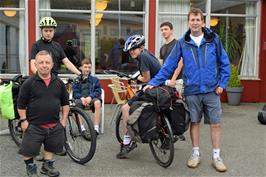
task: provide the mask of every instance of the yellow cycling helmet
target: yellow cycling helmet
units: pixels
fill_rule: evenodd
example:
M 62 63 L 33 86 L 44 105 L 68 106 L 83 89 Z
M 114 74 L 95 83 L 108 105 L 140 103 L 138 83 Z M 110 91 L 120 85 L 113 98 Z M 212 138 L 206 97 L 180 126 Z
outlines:
M 57 24 L 55 20 L 51 17 L 43 17 L 40 21 L 39 26 L 40 28 L 47 27 L 51 27 L 56 28 L 57 26 Z

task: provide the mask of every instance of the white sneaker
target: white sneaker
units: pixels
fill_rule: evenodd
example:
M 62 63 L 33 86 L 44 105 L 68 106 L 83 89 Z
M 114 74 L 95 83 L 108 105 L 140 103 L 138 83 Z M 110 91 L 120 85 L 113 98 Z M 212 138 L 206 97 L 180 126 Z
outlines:
M 198 167 L 198 166 L 200 163 L 200 155 L 196 155 L 192 154 L 189 159 L 187 163 L 187 166 L 190 168 L 194 168 Z
M 215 169 L 219 172 L 225 172 L 227 169 L 223 162 L 223 160 L 219 157 L 214 159 L 213 157 L 213 161 L 212 164 Z

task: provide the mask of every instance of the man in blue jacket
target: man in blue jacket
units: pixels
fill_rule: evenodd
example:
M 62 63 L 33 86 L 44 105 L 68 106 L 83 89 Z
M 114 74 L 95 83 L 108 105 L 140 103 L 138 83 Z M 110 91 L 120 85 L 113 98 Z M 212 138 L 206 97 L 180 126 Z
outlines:
M 99 133 L 99 128 L 101 109 L 101 104 L 102 100 L 100 99 L 101 95 L 101 88 L 100 84 L 99 79 L 95 77 L 90 75 L 91 71 L 91 62 L 89 59 L 85 59 L 83 60 L 82 60 L 80 69 L 81 69 L 83 77 L 81 82 L 78 84 L 74 84 L 73 87 L 73 98 L 74 96 L 76 106 L 81 108 L 90 107 L 94 113 L 94 128 L 96 132 L 97 136 Z M 81 126 L 82 131 L 85 131 L 85 127 Z
M 187 163 L 187 166 L 191 168 L 196 168 L 200 162 L 199 137 L 199 131 L 202 115 L 208 120 L 210 124 L 212 145 L 213 149 L 212 161 L 215 169 L 220 172 L 226 171 L 226 167 L 223 162 L 220 156 L 220 143 L 221 127 L 220 123 L 221 119 L 221 109 L 220 96 L 226 86 L 230 76 L 230 63 L 226 53 L 217 34 L 216 34 L 204 26 L 204 19 L 202 11 L 196 8 L 192 8 L 188 15 L 189 30 L 185 34 L 177 43 L 168 57 L 162 68 L 154 78 L 150 80 L 145 89 L 160 85 L 171 76 L 176 68 L 181 57 L 183 58 L 183 65 L 184 95 L 190 111 L 191 121 L 190 133 L 193 147 L 192 154 Z

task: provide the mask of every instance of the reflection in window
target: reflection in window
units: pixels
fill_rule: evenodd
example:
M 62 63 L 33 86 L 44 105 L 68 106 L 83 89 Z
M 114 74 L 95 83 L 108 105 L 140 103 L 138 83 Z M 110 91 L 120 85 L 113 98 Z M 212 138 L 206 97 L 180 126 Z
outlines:
M 95 39 L 95 65 L 96 73 L 103 73 L 103 69 L 115 69 L 130 72 L 134 72 L 136 69 L 136 61 L 130 58 L 128 54 L 123 52 L 123 40 L 126 40 L 131 34 L 144 34 L 144 7 L 145 3 L 141 0 L 96 0 L 96 15 L 95 20 L 96 24 Z M 54 40 L 60 43 L 65 50 L 68 58 L 78 67 L 80 62 L 84 57 L 89 58 L 91 57 L 91 45 L 90 11 L 86 14 L 79 13 L 75 14 L 71 13 L 59 13 L 57 12 L 41 11 L 39 17 L 48 16 L 52 16 L 57 21 L 58 25 Z M 90 1 L 82 0 L 71 1 L 67 0 L 58 1 L 54 0 L 40 1 L 39 5 L 41 9 L 64 9 L 90 10 Z M 108 11 L 119 11 L 119 14 L 115 13 L 97 13 L 97 10 Z M 61 68 L 61 73 L 65 73 L 67 72 L 63 64 Z M 136 14 L 127 13 L 133 10 Z M 75 63 L 77 59 L 78 63 Z
M 231 63 L 239 65 L 240 71 L 241 76 L 248 77 L 258 77 L 258 47 L 253 47 L 258 45 L 256 33 L 257 35 L 256 21 L 258 17 L 256 16 L 257 12 L 256 2 L 252 1 L 245 1 L 235 0 L 230 2 L 225 0 L 217 2 L 217 0 L 212 2 L 212 13 L 228 14 L 228 17 L 214 17 L 218 20 L 217 26 L 213 26 L 212 29 L 216 31 L 220 36 L 227 52 L 229 56 Z M 243 14 L 245 17 L 235 17 L 229 14 Z
M 133 72 L 137 70 L 136 60 L 130 58 L 128 53 L 123 52 L 123 47 L 126 40 L 130 35 L 137 34 L 143 34 L 143 24 L 144 19 L 143 16 L 138 15 L 124 14 L 105 14 L 103 20 L 97 27 L 97 31 L 101 32 L 96 35 L 96 73 L 103 73 L 103 70 L 108 69 L 119 70 L 125 72 Z
M 73 0 L 75 1 L 71 0 L 45 0 L 44 3 L 49 3 L 51 4 L 51 8 L 54 9 L 68 9 L 85 10 L 90 10 L 91 8 L 91 1 L 89 0 Z
M 53 40 L 60 43 L 68 59 L 78 68 L 81 64 L 81 60 L 85 58 L 90 58 L 91 53 L 90 50 L 90 27 L 88 24 L 89 15 L 87 14 L 76 14 L 56 13 L 54 12 L 50 14 L 56 21 L 58 26 L 57 27 L 55 35 Z M 67 70 L 65 66 L 62 63 L 59 72 L 63 74 L 67 73 L 71 73 L 71 72 Z M 39 16 L 43 16 L 42 12 Z
M 25 51 L 26 51 L 25 46 L 26 39 L 25 38 L 25 16 L 24 10 L 20 10 L 15 11 L 5 10 L 4 9 L 0 11 L 0 34 L 1 38 L 0 43 L 0 73 L 21 73 L 25 74 L 27 73 L 25 65 L 27 61 Z M 0 3 L 0 7 L 13 8 L 24 7 L 24 1 L 9 1 L 11 2 Z

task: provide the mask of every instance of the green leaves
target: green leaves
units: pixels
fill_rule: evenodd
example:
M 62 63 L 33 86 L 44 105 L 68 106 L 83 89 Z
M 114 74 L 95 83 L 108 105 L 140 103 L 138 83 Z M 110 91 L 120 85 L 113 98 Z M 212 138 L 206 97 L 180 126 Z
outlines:
M 238 73 L 238 66 L 231 64 L 230 67 L 231 72 L 229 81 L 228 86 L 229 87 L 241 87 L 241 85 Z

